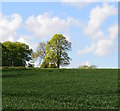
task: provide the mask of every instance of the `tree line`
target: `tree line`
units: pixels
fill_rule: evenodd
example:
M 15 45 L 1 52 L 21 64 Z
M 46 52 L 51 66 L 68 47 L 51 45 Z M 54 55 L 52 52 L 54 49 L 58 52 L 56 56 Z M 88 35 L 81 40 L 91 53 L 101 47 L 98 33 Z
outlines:
M 25 67 L 29 61 L 35 61 L 39 59 L 39 62 L 41 66 L 41 68 L 59 68 L 61 66 L 65 66 L 70 64 L 70 62 L 71 58 L 68 55 L 68 53 L 71 49 L 71 42 L 70 42 L 61 34 L 55 34 L 50 41 L 47 41 L 47 43 L 43 42 L 40 42 L 37 48 L 37 51 L 35 52 L 33 52 L 32 48 L 31 50 L 29 46 L 24 43 L 16 42 L 12 42 L 8 41 L 6 42 L 0 43 L 0 45 L 2 49 L 2 66 L 7 66 L 12 67 L 23 66 Z M 33 65 L 29 63 L 29 66 L 33 66 Z
M 2 49 L 2 66 L 6 66 L 13 67 L 13 66 L 15 67 L 20 66 L 24 66 L 25 68 L 26 64 L 26 61 L 28 61 L 32 59 L 31 57 L 32 53 L 32 49 L 29 48 L 29 46 L 23 43 L 18 42 L 14 42 L 6 41 L 8 42 L 1 43 Z

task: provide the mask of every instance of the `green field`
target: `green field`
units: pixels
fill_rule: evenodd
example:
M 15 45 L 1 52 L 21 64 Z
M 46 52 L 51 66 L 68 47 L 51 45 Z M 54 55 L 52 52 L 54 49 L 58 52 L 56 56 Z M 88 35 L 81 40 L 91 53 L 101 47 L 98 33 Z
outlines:
M 9 109 L 7 108 L 14 109 L 87 109 L 91 108 L 98 109 L 117 109 L 118 105 L 118 99 L 117 95 L 118 89 L 118 70 L 116 69 L 93 69 L 89 70 L 79 69 L 27 69 L 5 69 L 7 70 L 3 70 L 3 80 L 2 78 L 3 86 L 3 93 L 2 91 L 3 97 L 2 95 L 3 103 L 3 109 Z

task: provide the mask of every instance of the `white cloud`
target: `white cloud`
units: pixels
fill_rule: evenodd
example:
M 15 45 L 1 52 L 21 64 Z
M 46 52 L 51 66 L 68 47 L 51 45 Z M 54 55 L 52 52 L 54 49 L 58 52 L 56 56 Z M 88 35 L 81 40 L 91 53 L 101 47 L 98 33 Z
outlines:
M 1 42 L 6 41 L 8 40 L 13 41 L 16 39 L 16 32 L 18 28 L 20 28 L 22 21 L 22 19 L 20 15 L 18 14 L 13 14 L 10 16 L 5 16 L 1 14 L 0 15 L 0 40 Z
M 94 50 L 94 45 L 93 43 L 90 47 L 88 46 L 87 46 L 83 49 L 78 51 L 77 54 L 79 55 L 88 53 Z
M 87 46 L 83 49 L 78 51 L 77 53 L 78 55 L 83 54 L 90 53 L 88 52 L 93 52 L 95 55 L 100 56 L 104 56 L 110 53 L 113 49 L 114 42 L 117 36 L 118 32 L 118 25 L 116 24 L 112 25 L 114 26 L 109 27 L 108 31 L 109 33 L 106 37 L 104 34 L 103 38 L 101 37 L 102 38 L 98 38 L 98 40 L 93 41 L 91 46 Z
M 33 38 L 27 35 L 19 35 L 16 33 L 19 28 L 21 27 L 22 23 L 22 17 L 18 14 L 17 13 L 10 15 L 12 16 L 8 16 L 2 15 L 0 12 L 0 42 L 9 41 L 15 42 L 16 41 L 25 43 L 29 45 L 31 47 L 29 48 L 34 48 L 32 44 L 32 40 Z
M 94 53 L 99 56 L 103 56 L 109 54 L 113 49 L 114 42 L 117 36 L 118 32 L 118 25 L 116 24 L 110 27 L 109 28 L 108 30 L 109 34 L 106 38 L 104 35 L 104 39 L 101 39 L 97 41 L 94 50 L 95 48 Z
M 26 20 L 25 24 L 27 29 L 36 37 L 43 39 L 48 39 L 52 37 L 55 33 L 69 33 L 69 30 L 72 24 L 73 25 L 79 26 L 81 24 L 79 20 L 74 19 L 70 17 L 65 18 L 67 19 L 62 19 L 56 16 L 53 17 L 53 16 L 48 13 L 44 13 L 44 14 L 36 16 L 35 18 L 35 16 L 31 16 Z
M 100 30 L 101 26 L 105 21 L 107 18 L 116 14 L 117 14 L 117 10 L 114 6 L 110 5 L 106 4 L 108 3 L 103 3 L 103 6 L 102 7 L 98 6 L 97 6 L 91 10 L 90 15 L 89 19 L 90 17 L 90 19 L 88 23 L 88 25 L 86 29 L 85 28 L 85 33 L 89 35 L 90 37 L 95 38 L 98 36 L 96 35 L 100 36 L 98 35 L 103 35 L 102 31 Z
M 114 15 L 117 14 L 117 10 L 114 6 L 106 4 L 105 2 L 102 7 L 98 6 L 92 9 L 90 13 L 90 19 L 88 23 L 88 25 L 86 29 L 83 30 L 85 30 L 85 34 L 87 34 L 92 40 L 92 44 L 91 46 L 87 46 L 83 49 L 78 51 L 77 53 L 78 55 L 83 54 L 89 53 L 92 52 L 96 55 L 100 56 L 104 56 L 108 54 L 112 51 L 114 43 L 118 33 L 118 26 L 117 24 L 111 25 L 108 29 L 108 34 L 106 35 L 104 31 L 101 29 L 101 25 L 104 24 L 105 20 L 109 17 Z
M 17 34 L 17 30 L 21 27 L 22 21 L 22 17 L 18 14 L 13 14 L 10 16 L 5 16 L 1 14 L 0 17 L 0 42 L 9 41 L 16 41 L 25 43 L 29 45 L 30 47 L 31 48 L 35 50 L 37 45 L 37 43 L 34 43 L 33 40 L 36 39 L 48 40 L 49 39 L 56 33 L 63 33 L 63 35 L 68 39 L 66 40 L 70 40 L 69 31 L 70 27 L 73 25 L 78 26 L 80 25 L 80 21 L 72 18 L 70 17 L 65 18 L 67 19 L 60 19 L 60 18 L 56 16 L 54 17 L 51 12 L 49 13 L 45 13 L 41 15 L 36 16 L 38 17 L 32 16 L 28 17 L 28 18 L 25 23 L 25 27 L 34 35 L 28 36 L 30 35 L 22 35 Z
M 69 19 L 63 20 L 65 19 L 61 19 L 58 17 L 51 17 L 46 13 L 42 14 L 44 15 L 39 15 L 36 17 L 34 16 L 30 16 L 26 21 L 26 26 L 29 31 L 32 32 L 35 37 L 38 37 L 42 39 L 46 39 L 47 37 L 47 39 L 51 36 L 53 36 L 53 34 L 58 33 L 65 31 L 67 31 L 67 33 L 70 26 L 70 21 Z
M 70 5 L 81 9 L 82 8 L 87 6 L 91 3 L 89 2 L 84 2 L 86 1 L 80 2 L 80 0 L 61 0 L 62 3 Z

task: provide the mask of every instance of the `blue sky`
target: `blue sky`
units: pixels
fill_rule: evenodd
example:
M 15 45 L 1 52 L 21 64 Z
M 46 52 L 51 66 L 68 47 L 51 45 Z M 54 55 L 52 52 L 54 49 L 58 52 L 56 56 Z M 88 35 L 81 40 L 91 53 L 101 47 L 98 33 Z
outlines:
M 88 64 L 88 65 L 93 64 L 99 67 L 118 67 L 118 46 L 117 41 L 118 43 L 117 30 L 117 21 L 118 13 L 117 15 L 118 4 L 114 2 L 110 3 L 105 3 L 99 2 L 86 4 L 78 3 L 73 3 L 51 2 L 31 2 L 33 3 L 27 2 L 21 2 L 17 3 L 13 2 L 10 3 L 6 2 L 7 3 L 2 3 L 2 13 L 1 17 L 3 25 L 5 27 L 6 33 L 2 32 L 0 32 L 0 41 L 4 42 L 4 41 L 8 40 L 13 41 L 17 41 L 24 42 L 30 45 L 30 47 L 34 49 L 35 50 L 38 43 L 44 41 L 50 40 L 55 33 L 61 33 L 65 36 L 66 36 L 68 40 L 72 42 L 72 50 L 69 54 L 72 59 L 71 64 L 67 67 L 78 67 L 79 65 Z M 9 28 L 7 27 L 12 24 L 13 25 Z

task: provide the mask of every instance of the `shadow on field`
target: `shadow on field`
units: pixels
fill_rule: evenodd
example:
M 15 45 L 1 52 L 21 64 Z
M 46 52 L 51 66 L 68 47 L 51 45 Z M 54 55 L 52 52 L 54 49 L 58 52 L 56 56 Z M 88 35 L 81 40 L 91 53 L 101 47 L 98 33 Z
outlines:
M 5 70 L 5 68 L 1 70 L 4 72 L 10 72 L 19 71 L 23 70 L 24 71 L 29 70 L 25 68 L 23 68 L 19 69 L 21 68 L 6 68 Z M 32 69 L 28 69 L 30 70 L 32 70 Z
M 0 76 L 1 79 L 1 77 L 4 78 L 17 78 L 17 77 L 22 75 L 19 74 L 17 75 L 4 75 Z
M 25 69 L 23 69 L 9 68 L 11 69 L 3 69 L 2 72 L 3 72 L 1 76 L 0 74 L 0 78 L 14 78 L 21 77 L 25 76 L 23 77 L 28 76 L 35 75 L 35 73 L 30 73 L 29 75 L 27 71 L 29 70 L 24 68 Z M 28 69 L 31 70 L 33 69 Z
M 34 74 L 6 74 L 8 75 L 3 75 L 1 76 L 0 74 L 0 78 L 16 78 L 21 77 L 25 77 L 33 75 L 36 75 Z

